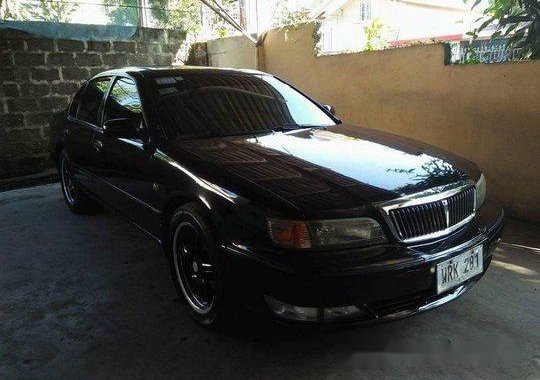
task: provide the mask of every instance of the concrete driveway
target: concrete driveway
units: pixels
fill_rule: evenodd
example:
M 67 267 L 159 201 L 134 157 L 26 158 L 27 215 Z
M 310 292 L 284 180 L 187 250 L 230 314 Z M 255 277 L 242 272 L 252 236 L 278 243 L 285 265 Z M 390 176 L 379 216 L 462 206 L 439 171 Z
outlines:
M 461 299 L 435 310 L 405 320 L 366 327 L 330 328 L 303 328 L 277 325 L 258 318 L 237 331 L 225 333 L 205 330 L 191 321 L 178 298 L 169 279 L 167 265 L 160 248 L 139 231 L 110 213 L 93 216 L 74 216 L 64 205 L 58 184 L 0 193 L 0 379 L 57 379 L 102 378 L 155 379 L 175 378 L 188 379 L 351 379 L 409 378 L 426 379 L 540 379 L 540 298 L 538 290 L 540 279 L 540 226 L 509 220 L 504 239 L 485 278 Z

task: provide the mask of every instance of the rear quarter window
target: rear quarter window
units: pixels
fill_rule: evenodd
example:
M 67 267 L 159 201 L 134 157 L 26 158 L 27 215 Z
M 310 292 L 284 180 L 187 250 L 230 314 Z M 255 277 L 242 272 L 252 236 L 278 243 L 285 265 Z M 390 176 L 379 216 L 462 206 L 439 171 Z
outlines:
M 84 89 L 86 85 L 86 83 L 82 86 L 81 86 L 74 96 L 69 108 L 68 114 L 72 117 L 76 117 L 77 112 Z
M 85 88 L 82 94 L 76 115 L 77 119 L 87 122 L 94 125 L 100 125 L 100 108 L 103 98 L 109 87 L 110 83 L 110 78 L 98 78 L 89 82 Z

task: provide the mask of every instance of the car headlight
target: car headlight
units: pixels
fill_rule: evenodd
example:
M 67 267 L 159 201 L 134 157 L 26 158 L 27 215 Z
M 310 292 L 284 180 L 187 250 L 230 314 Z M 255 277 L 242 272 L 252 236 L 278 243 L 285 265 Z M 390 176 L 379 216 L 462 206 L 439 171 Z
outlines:
M 484 202 L 486 198 L 486 182 L 484 174 L 481 174 L 481 175 L 475 187 L 476 191 L 476 209 L 479 209 Z
M 276 244 L 286 248 L 300 249 L 304 248 L 338 246 L 362 245 L 377 244 L 382 243 L 386 241 L 386 237 L 380 225 L 374 220 L 370 218 L 351 218 L 347 219 L 319 220 L 305 222 L 303 221 L 296 221 L 276 219 L 269 219 L 268 223 L 271 238 Z

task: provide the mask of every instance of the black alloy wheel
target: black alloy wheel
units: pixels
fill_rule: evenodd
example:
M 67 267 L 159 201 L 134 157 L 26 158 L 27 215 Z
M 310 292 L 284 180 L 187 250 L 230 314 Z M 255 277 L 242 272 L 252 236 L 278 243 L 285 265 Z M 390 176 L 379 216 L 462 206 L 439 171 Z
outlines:
M 58 164 L 58 170 L 60 178 L 60 182 L 65 202 L 71 211 L 76 214 L 90 214 L 95 213 L 101 210 L 101 205 L 99 204 L 82 191 L 79 184 L 75 180 L 73 176 L 72 167 L 66 153 L 62 151 L 59 155 Z
M 192 317 L 200 324 L 207 327 L 223 327 L 228 320 L 231 304 L 230 297 L 226 297 L 224 285 L 224 274 L 218 256 L 218 249 L 210 223 L 205 214 L 203 207 L 195 203 L 187 203 L 178 208 L 171 218 L 169 225 L 169 233 L 165 248 L 169 259 L 172 279 L 179 294 L 186 302 L 187 309 Z
M 176 228 L 173 239 L 173 257 L 176 275 L 181 287 L 186 300 L 195 311 L 200 314 L 207 314 L 212 308 L 214 302 L 216 291 L 216 286 L 214 266 L 211 261 L 208 248 L 203 236 L 199 230 L 199 227 L 188 221 L 183 221 Z

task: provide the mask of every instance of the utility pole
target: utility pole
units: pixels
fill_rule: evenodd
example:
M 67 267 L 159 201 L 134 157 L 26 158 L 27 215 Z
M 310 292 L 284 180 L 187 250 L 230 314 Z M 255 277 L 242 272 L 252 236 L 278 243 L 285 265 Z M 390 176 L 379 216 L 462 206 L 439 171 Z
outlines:
M 137 0 L 137 10 L 138 16 L 137 23 L 138 27 L 148 27 L 149 23 L 148 24 L 147 4 L 147 0 Z
M 247 14 L 246 14 L 248 10 L 246 8 L 246 0 L 238 0 L 239 4 L 239 23 L 242 28 L 246 30 L 247 30 Z

